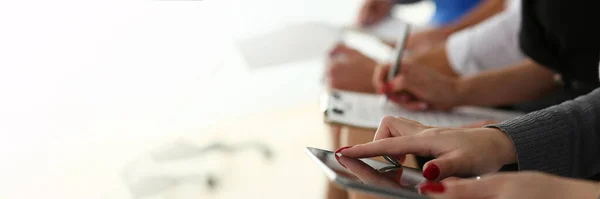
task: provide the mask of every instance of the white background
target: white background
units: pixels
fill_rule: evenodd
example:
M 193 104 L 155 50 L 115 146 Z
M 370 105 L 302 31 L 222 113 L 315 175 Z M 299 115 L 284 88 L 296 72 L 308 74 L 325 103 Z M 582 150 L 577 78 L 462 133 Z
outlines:
M 298 63 L 258 70 L 249 70 L 243 63 L 232 42 L 237 38 L 269 30 L 290 22 L 316 20 L 336 24 L 348 24 L 353 20 L 361 0 L 212 0 L 190 1 L 116 0 L 93 1 L 89 0 L 0 0 L 0 166 L 0 198 L 129 198 L 116 176 L 94 183 L 103 186 L 80 188 L 64 186 L 63 180 L 71 173 L 84 173 L 92 170 L 78 166 L 78 158 L 90 151 L 125 151 L 129 142 L 162 137 L 168 134 L 184 134 L 190 130 L 220 121 L 272 109 L 306 103 L 317 99 L 321 66 L 316 62 Z M 101 162 L 84 164 L 97 166 L 96 170 L 118 170 L 129 157 L 124 157 L 119 164 Z M 103 145 L 119 141 L 124 142 L 119 147 Z

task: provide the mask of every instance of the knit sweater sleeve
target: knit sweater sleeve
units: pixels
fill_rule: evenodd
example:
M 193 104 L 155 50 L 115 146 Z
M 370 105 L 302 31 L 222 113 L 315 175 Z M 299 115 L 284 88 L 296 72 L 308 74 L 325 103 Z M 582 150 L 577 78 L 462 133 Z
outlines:
M 514 145 L 520 170 L 536 170 L 568 177 L 586 178 L 600 173 L 600 88 L 586 95 L 543 110 L 538 111 L 495 125 L 490 125 L 505 132 L 511 139 Z

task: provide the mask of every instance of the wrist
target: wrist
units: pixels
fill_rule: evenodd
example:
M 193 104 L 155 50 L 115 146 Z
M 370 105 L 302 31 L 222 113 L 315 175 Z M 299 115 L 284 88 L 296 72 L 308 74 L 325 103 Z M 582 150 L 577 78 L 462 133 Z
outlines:
M 469 94 L 468 93 L 467 89 L 468 83 L 464 78 L 460 77 L 456 78 L 455 77 L 452 81 L 453 94 L 452 99 L 453 106 L 459 106 L 466 105 L 470 104 L 465 100 L 469 99 L 467 95 Z
M 583 180 L 566 178 L 562 177 L 557 177 L 556 180 L 559 181 L 567 182 L 567 185 L 562 188 L 567 188 L 563 192 L 563 198 L 583 198 L 600 199 L 600 183 Z
M 458 30 L 452 26 L 443 26 L 445 27 L 441 27 L 436 30 L 440 36 L 444 36 L 442 37 L 447 38 L 452 34 Z
M 494 137 L 492 144 L 493 144 L 493 148 L 498 152 L 498 158 L 497 163 L 501 166 L 510 164 L 517 163 L 517 160 L 515 148 L 513 143 L 509 136 L 506 133 L 499 129 L 494 127 L 490 127 L 490 132 Z

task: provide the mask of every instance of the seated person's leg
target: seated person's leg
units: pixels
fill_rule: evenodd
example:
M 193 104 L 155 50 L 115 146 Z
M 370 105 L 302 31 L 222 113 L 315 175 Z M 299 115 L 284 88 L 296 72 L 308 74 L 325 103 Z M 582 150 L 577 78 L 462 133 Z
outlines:
M 330 147 L 329 149 L 333 151 L 341 147 L 342 147 L 340 141 L 341 128 L 343 128 L 339 125 L 333 124 L 328 124 L 327 123 L 330 136 Z M 326 194 L 326 198 L 329 199 L 347 199 L 348 197 L 348 193 L 346 190 L 338 188 L 335 184 L 328 180 L 327 183 Z

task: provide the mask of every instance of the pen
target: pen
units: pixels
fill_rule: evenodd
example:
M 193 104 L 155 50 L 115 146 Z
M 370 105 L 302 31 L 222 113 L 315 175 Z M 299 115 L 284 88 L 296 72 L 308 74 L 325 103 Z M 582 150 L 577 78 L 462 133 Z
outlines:
M 403 58 L 403 54 L 405 50 L 408 36 L 410 32 L 411 27 L 410 24 L 404 23 L 403 24 L 404 28 L 402 33 L 399 35 L 397 40 L 396 41 L 395 47 L 392 53 L 392 58 L 390 68 L 387 74 L 386 81 L 386 82 L 390 83 L 399 72 L 402 58 Z M 388 96 L 392 95 L 391 91 L 387 91 L 386 95 Z M 387 104 L 387 97 L 386 99 L 386 106 Z

